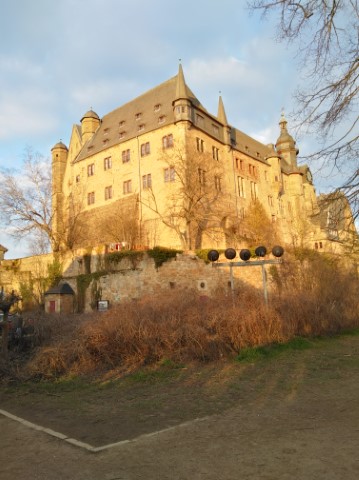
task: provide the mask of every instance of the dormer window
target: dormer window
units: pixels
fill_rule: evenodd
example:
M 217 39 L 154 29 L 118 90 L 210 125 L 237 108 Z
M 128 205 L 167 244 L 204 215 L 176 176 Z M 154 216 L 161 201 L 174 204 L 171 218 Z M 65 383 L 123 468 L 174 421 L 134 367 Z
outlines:
M 219 129 L 218 125 L 213 124 L 213 126 L 212 124 L 214 134 L 217 135 L 219 134 Z
M 125 121 L 123 120 L 119 122 L 119 126 L 121 127 L 125 125 Z
M 140 120 L 142 117 L 142 113 L 140 112 L 138 113 L 136 113 L 135 116 L 136 121 Z
M 138 127 L 138 131 L 143 131 L 145 128 L 145 124 L 140 124 Z
M 104 135 L 107 135 L 108 134 L 110 129 L 109 128 L 105 128 L 103 132 Z
M 154 107 L 154 112 L 156 112 L 160 111 L 161 107 L 161 104 L 156 104 Z
M 119 131 L 119 138 L 122 139 L 125 137 L 126 133 L 125 131 L 121 131 L 120 133 Z
M 198 114 L 196 114 L 196 124 L 199 126 L 203 126 L 204 124 L 204 117 Z
M 161 124 L 165 122 L 166 117 L 163 115 L 164 116 L 160 116 L 158 120 L 158 123 Z

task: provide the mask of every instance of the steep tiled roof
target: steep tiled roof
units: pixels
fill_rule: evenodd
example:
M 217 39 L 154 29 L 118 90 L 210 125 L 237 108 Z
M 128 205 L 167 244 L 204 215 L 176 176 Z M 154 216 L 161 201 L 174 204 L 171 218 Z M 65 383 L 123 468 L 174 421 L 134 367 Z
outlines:
M 172 78 L 122 106 L 105 115 L 102 119 L 100 127 L 95 134 L 85 145 L 78 156 L 75 161 L 79 161 L 108 148 L 136 137 L 139 133 L 142 134 L 173 123 L 174 121 L 173 102 L 176 98 L 177 79 L 178 75 Z M 196 106 L 204 111 L 206 111 L 190 89 L 185 84 L 185 92 L 188 99 Z M 143 130 L 138 131 L 141 125 Z M 121 132 L 123 136 L 120 138 Z
M 175 119 L 173 107 L 173 102 L 178 99 L 188 99 L 193 106 L 204 113 L 208 120 L 204 129 L 207 133 L 212 134 L 208 129 L 212 121 L 219 124 L 227 125 L 227 119 L 221 97 L 219 103 L 218 118 L 208 112 L 203 106 L 185 82 L 181 64 L 178 74 L 170 79 L 148 91 L 140 96 L 107 114 L 102 118 L 100 126 L 92 138 L 85 144 L 74 162 L 83 160 L 97 153 L 143 134 L 174 123 Z M 231 137 L 233 147 L 263 161 L 271 153 L 267 146 L 238 130 L 233 127 Z M 222 139 L 222 132 L 218 138 Z

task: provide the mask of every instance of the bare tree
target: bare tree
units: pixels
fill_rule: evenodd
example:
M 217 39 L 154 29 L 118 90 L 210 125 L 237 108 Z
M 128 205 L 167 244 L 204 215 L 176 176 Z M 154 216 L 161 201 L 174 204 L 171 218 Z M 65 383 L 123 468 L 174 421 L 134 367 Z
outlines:
M 26 154 L 21 171 L 17 171 L 3 170 L 0 174 L 1 181 L 0 198 L 1 207 L 0 212 L 0 218 L 7 225 L 11 226 L 12 230 L 11 235 L 16 239 L 22 239 L 33 235 L 40 236 L 42 242 L 52 247 L 54 251 L 58 250 L 59 244 L 58 240 L 54 234 L 52 227 L 51 196 L 51 164 L 47 161 L 38 153 L 33 153 L 31 149 L 27 149 Z
M 268 246 L 278 243 L 279 239 L 275 223 L 272 222 L 266 212 L 259 200 L 254 200 L 249 206 L 246 211 L 240 227 L 240 232 L 245 235 L 249 243 L 252 243 L 252 246 L 257 246 L 261 244 Z
M 116 203 L 110 215 L 103 220 L 102 224 L 102 228 L 106 231 L 108 236 L 116 243 L 126 243 L 126 248 L 133 249 L 138 244 L 140 235 L 139 218 L 139 214 L 138 195 L 133 195 L 128 198 L 122 199 Z
M 176 233 L 181 243 L 183 249 L 201 248 L 204 233 L 209 236 L 220 228 L 221 218 L 226 215 L 221 201 L 224 197 L 223 184 L 223 169 L 219 161 L 214 160 L 209 153 L 197 151 L 194 145 L 185 146 L 176 146 L 165 151 L 160 159 L 166 164 L 165 173 L 165 190 L 166 202 L 161 202 L 161 196 L 158 190 L 154 191 L 151 187 L 144 191 L 142 197 L 142 204 L 156 213 L 162 222 Z
M 63 223 L 62 239 L 62 244 L 65 249 L 69 249 L 71 250 L 83 244 L 86 238 L 88 229 L 86 224 L 86 220 L 83 214 L 84 208 L 84 193 L 82 192 L 77 192 L 77 196 L 70 193 L 66 200 L 65 219 Z
M 81 222 L 83 209 L 83 198 L 79 194 L 75 202 L 71 194 L 66 200 L 66 215 L 62 230 L 57 232 L 53 227 L 53 219 L 56 212 L 52 207 L 52 186 L 51 163 L 39 153 L 34 153 L 31 148 L 27 148 L 25 154 L 21 170 L 13 170 L 3 169 L 0 173 L 1 184 L 0 197 L 1 206 L 0 213 L 0 218 L 3 223 L 11 227 L 11 235 L 18 240 L 28 238 L 30 253 L 35 255 L 47 253 L 51 250 L 56 253 L 61 249 L 71 249 L 85 236 L 86 226 Z
M 352 206 L 354 218 L 359 217 L 359 167 L 358 122 L 359 62 L 359 0 L 249 0 L 248 5 L 252 11 L 261 10 L 264 16 L 273 12 L 279 14 L 278 31 L 279 40 L 297 43 L 298 57 L 302 64 L 305 80 L 304 87 L 296 92 L 298 104 L 296 116 L 299 128 L 308 127 L 308 131 L 316 132 L 319 140 L 319 148 L 306 158 L 319 161 L 346 175 L 348 180 L 341 187 Z

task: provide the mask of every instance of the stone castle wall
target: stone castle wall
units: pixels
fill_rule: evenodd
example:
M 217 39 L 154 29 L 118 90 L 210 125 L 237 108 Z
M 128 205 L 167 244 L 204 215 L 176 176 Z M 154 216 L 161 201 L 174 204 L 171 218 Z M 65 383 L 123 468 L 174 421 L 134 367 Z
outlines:
M 105 256 L 103 252 L 93 251 L 66 255 L 62 258 L 63 272 L 63 280 L 70 284 L 76 294 L 75 304 L 86 311 L 90 311 L 95 305 L 97 300 L 108 300 L 111 305 L 124 301 L 132 300 L 159 294 L 164 295 L 174 291 L 183 292 L 196 291 L 201 295 L 211 296 L 216 294 L 217 289 L 230 289 L 230 269 L 226 267 L 216 268 L 200 259 L 195 254 L 177 254 L 176 258 L 167 261 L 157 268 L 153 259 L 149 257 L 144 253 L 142 258 L 135 262 L 127 258 L 122 259 L 119 263 L 105 267 Z M 2 262 L 0 269 L 0 283 L 6 291 L 20 291 L 20 283 L 32 283 L 35 290 L 40 292 L 39 280 L 36 275 L 46 276 L 48 265 L 52 263 L 55 258 L 52 254 L 32 257 L 17 260 L 16 269 L 11 260 Z M 243 285 L 251 285 L 257 289 L 262 290 L 262 273 L 260 265 L 246 268 L 233 268 L 234 282 L 234 287 L 239 289 Z M 80 288 L 79 279 L 86 282 L 85 288 Z

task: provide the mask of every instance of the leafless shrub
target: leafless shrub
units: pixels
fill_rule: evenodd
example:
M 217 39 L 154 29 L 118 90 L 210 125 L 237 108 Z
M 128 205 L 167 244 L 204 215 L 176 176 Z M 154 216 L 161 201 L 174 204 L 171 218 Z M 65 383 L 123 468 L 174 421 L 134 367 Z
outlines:
M 29 376 L 42 377 L 53 377 L 65 375 L 97 374 L 120 369 L 127 370 L 154 363 L 162 359 L 171 359 L 175 361 L 211 361 L 236 355 L 242 348 L 284 342 L 295 336 L 313 336 L 336 333 L 344 329 L 357 327 L 359 323 L 357 307 L 358 281 L 351 273 L 344 272 L 335 260 L 320 256 L 304 260 L 288 261 L 283 267 L 277 282 L 277 291 L 272 293 L 269 307 L 264 304 L 261 292 L 251 288 L 242 289 L 232 295 L 228 291 L 218 292 L 210 298 L 198 296 L 195 292 L 173 292 L 156 297 L 144 298 L 139 301 L 120 304 L 107 312 L 73 316 L 40 316 L 34 320 L 36 352 L 24 368 Z

